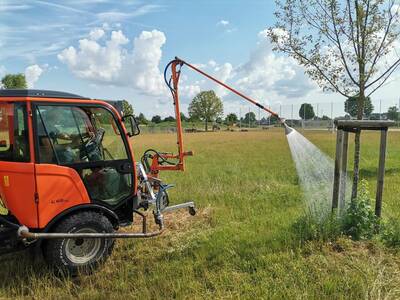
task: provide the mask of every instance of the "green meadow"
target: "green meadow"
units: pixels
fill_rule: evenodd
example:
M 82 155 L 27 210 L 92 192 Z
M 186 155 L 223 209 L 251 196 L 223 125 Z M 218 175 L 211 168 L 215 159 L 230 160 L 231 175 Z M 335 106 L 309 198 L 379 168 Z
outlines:
M 192 218 L 186 211 L 172 212 L 165 216 L 167 229 L 163 236 L 146 240 L 118 240 L 112 255 L 105 264 L 92 275 L 82 275 L 76 278 L 56 277 L 39 258 L 34 260 L 28 251 L 0 257 L 0 298 L 57 299 L 77 298 L 82 299 L 258 299 L 394 299 L 400 297 L 400 255 L 395 248 L 388 248 L 377 238 L 370 241 L 355 242 L 345 237 L 333 242 L 314 241 L 308 242 L 301 240 L 293 225 L 305 212 L 303 195 L 285 136 L 281 128 L 261 131 L 239 132 L 217 132 L 185 134 L 185 149 L 194 151 L 195 155 L 186 159 L 186 172 L 166 172 L 161 174 L 165 182 L 177 184 L 169 193 L 172 204 L 194 199 L 199 213 Z M 400 132 L 392 131 L 389 136 L 384 195 L 383 218 L 398 218 L 400 214 Z M 368 181 L 373 197 L 375 191 L 379 144 L 379 134 L 371 132 L 362 135 L 361 175 Z M 176 142 L 174 134 L 145 134 L 131 139 L 137 161 L 147 147 L 164 151 L 175 151 Z M 334 156 L 336 135 L 325 131 L 305 131 L 304 135 L 330 157 Z

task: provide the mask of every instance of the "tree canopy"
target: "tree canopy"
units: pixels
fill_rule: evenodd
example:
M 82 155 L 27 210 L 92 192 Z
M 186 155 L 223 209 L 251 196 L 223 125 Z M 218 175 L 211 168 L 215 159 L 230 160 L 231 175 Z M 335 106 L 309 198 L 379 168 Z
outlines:
M 344 105 L 345 107 L 345 112 L 349 114 L 352 117 L 357 117 L 358 111 L 358 104 L 359 100 L 357 96 L 353 97 L 351 97 L 346 100 Z M 366 97 L 364 103 L 364 115 L 365 117 L 369 117 L 373 111 L 374 107 L 371 101 L 370 97 Z
M 314 109 L 312 105 L 308 103 L 303 103 L 300 108 L 299 113 L 300 118 L 304 120 L 312 119 L 316 116 L 315 115 Z
M 245 125 L 254 124 L 256 120 L 256 116 L 254 112 L 250 112 L 246 113 L 244 118 L 243 121 L 243 122 Z
M 388 115 L 388 119 L 395 121 L 396 121 L 400 120 L 399 109 L 395 106 L 391 106 L 393 107 L 389 107 L 387 115 Z
M 125 116 L 129 115 L 133 115 L 134 111 L 132 105 L 126 100 L 122 100 L 122 105 L 123 113 Z
M 188 121 L 188 119 L 183 112 L 180 112 L 181 121 Z
M 222 116 L 223 112 L 223 106 L 222 102 L 218 96 L 216 95 L 214 91 L 210 90 L 211 91 L 203 91 L 196 95 L 193 99 L 189 106 L 189 116 L 193 119 L 197 118 L 198 119 L 205 122 L 205 130 L 208 131 L 208 122 L 214 121 L 218 117 Z
M 8 74 L 3 77 L 1 81 L 2 85 L 4 89 L 25 89 L 27 88 L 27 84 L 26 79 L 24 74 L 20 73 L 18 74 Z
M 171 122 L 175 121 L 175 118 L 171 116 L 169 116 L 163 119 L 165 120 L 162 121 L 167 122 Z
M 140 113 L 138 117 L 138 120 L 139 124 L 147 125 L 148 123 L 148 121 L 143 113 Z
M 238 118 L 236 114 L 232 113 L 231 113 L 226 116 L 225 121 L 228 125 L 232 126 L 234 124 L 238 122 Z
M 157 124 L 162 122 L 161 116 L 157 115 L 156 115 L 152 117 L 151 122 L 155 123 Z

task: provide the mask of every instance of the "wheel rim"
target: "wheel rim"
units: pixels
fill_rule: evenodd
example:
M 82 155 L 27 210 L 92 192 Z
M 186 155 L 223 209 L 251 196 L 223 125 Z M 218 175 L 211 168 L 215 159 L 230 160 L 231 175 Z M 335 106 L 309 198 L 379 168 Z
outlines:
M 81 239 L 67 239 L 65 245 L 65 249 L 66 257 L 73 263 L 79 265 L 85 264 L 95 258 L 99 251 L 101 247 L 101 239 L 97 238 Z M 81 228 L 73 233 L 96 233 L 95 229 L 87 228 Z

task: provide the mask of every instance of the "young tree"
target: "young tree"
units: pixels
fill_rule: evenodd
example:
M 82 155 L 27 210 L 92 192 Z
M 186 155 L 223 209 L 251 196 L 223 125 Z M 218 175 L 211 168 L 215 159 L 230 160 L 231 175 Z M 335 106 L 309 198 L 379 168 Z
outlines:
M 256 116 L 254 112 L 250 112 L 246 113 L 244 118 L 243 121 L 243 122 L 245 125 L 254 124 L 256 120 Z
M 151 122 L 155 123 L 156 124 L 161 123 L 162 121 L 161 117 L 158 115 L 156 115 L 152 117 Z
M 398 121 L 400 118 L 399 113 L 399 109 L 395 106 L 391 106 L 393 107 L 389 107 L 387 115 L 388 115 L 388 119 L 395 121 Z
M 268 125 L 273 125 L 279 123 L 280 121 L 279 117 L 278 117 L 274 115 L 270 115 L 266 120 Z
M 324 89 L 336 92 L 347 98 L 358 94 L 357 118 L 362 119 L 363 115 L 365 98 L 371 95 L 385 83 L 400 64 L 400 58 L 395 53 L 393 45 L 400 35 L 399 8 L 395 0 L 276 0 L 277 6 L 277 25 L 270 29 L 268 34 L 276 50 L 283 51 L 296 60 L 301 65 L 305 67 L 306 73 Z M 352 199 L 356 199 L 359 176 L 360 146 L 360 132 L 355 134 L 354 168 L 353 173 Z
M 131 115 L 133 115 L 134 111 L 132 105 L 126 100 L 122 100 L 122 108 L 124 116 Z
M 222 117 L 217 117 L 215 120 L 216 123 L 218 124 L 222 124 L 223 122 L 223 121 Z
M 3 77 L 1 81 L 2 84 L 4 89 L 27 89 L 27 84 L 26 79 L 24 74 L 20 73 L 18 74 L 8 74 Z
M 238 122 L 238 118 L 236 114 L 232 113 L 231 113 L 226 116 L 225 121 L 227 125 L 231 126 L 236 123 Z
M 180 112 L 181 121 L 188 121 L 188 119 L 183 112 Z
M 169 116 L 163 119 L 165 120 L 162 121 L 167 122 L 174 122 L 175 120 L 175 118 L 171 116 Z
M 313 118 L 315 117 L 315 113 L 312 105 L 308 103 L 303 103 L 300 108 L 299 113 L 300 118 L 304 120 L 308 120 Z
M 223 114 L 223 105 L 221 100 L 217 96 L 214 91 L 210 90 L 211 91 L 203 91 L 196 95 L 192 101 L 189 106 L 189 116 L 192 118 L 197 118 L 200 120 L 205 122 L 205 130 L 208 131 L 208 123 L 215 120 L 215 119 Z
M 346 99 L 345 104 L 345 112 L 346 112 L 352 117 L 357 117 L 358 111 L 358 106 L 359 100 L 357 96 L 353 97 L 351 97 Z M 373 111 L 374 107 L 371 101 L 370 97 L 366 97 L 364 101 L 364 115 L 365 117 L 369 117 Z
M 140 113 L 138 117 L 138 120 L 139 124 L 147 125 L 148 124 L 148 120 L 146 118 L 143 113 Z

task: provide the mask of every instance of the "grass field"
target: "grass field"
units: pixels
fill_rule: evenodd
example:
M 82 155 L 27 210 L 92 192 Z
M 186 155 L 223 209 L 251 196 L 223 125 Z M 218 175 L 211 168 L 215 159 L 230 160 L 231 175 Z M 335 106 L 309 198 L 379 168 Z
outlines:
M 195 156 L 187 158 L 187 171 L 183 173 L 166 173 L 162 176 L 166 181 L 176 183 L 176 187 L 170 194 L 172 202 L 177 203 L 193 198 L 199 208 L 198 216 L 190 217 L 184 212 L 170 213 L 166 218 L 167 231 L 163 236 L 149 240 L 119 240 L 113 254 L 104 267 L 91 276 L 84 276 L 74 279 L 53 277 L 41 261 L 33 262 L 28 253 L 0 257 L 0 298 L 32 298 L 131 299 L 181 299 L 220 298 L 253 299 L 265 298 L 280 299 L 358 299 L 362 298 L 381 299 L 400 298 L 400 253 L 393 249 L 385 248 L 379 241 L 355 242 L 343 238 L 334 243 L 313 242 L 301 243 L 293 225 L 303 213 L 302 195 L 294 166 L 283 130 L 277 129 L 263 132 L 222 132 L 189 134 L 185 135 L 186 149 L 195 151 Z M 399 217 L 400 169 L 400 132 L 390 132 L 389 139 L 383 213 L 384 217 Z M 363 134 L 362 163 L 362 174 L 370 183 L 372 194 L 374 193 L 379 139 L 376 133 Z M 132 139 L 136 153 L 141 153 L 149 147 L 162 150 L 175 150 L 174 136 L 169 134 L 143 135 Z M 303 134 L 333 158 L 335 146 L 335 135 L 323 131 L 314 132 L 309 131 Z

